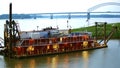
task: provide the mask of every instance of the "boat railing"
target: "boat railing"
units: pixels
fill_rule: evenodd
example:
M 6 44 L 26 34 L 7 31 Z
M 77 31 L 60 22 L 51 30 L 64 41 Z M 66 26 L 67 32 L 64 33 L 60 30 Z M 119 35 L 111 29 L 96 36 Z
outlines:
M 94 40 L 88 36 L 69 36 L 71 37 L 66 36 L 65 37 L 51 38 L 47 38 L 33 39 L 23 39 L 21 42 L 21 46 L 27 46 L 31 45 L 36 46 L 42 46 L 48 44 L 62 43 L 68 42 L 69 43 L 77 42 L 84 41 Z

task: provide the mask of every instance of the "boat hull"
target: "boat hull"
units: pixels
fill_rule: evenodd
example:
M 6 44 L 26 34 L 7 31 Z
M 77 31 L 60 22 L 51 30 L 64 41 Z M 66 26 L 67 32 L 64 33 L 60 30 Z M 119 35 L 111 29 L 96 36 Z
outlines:
M 83 45 L 84 41 L 79 41 L 81 42 L 73 42 L 61 43 L 47 44 L 43 46 L 44 45 L 41 45 L 37 46 L 39 45 L 33 46 L 18 46 L 13 48 L 14 53 L 13 51 L 14 55 L 13 53 L 12 57 L 17 58 L 29 57 L 38 56 L 50 55 L 55 54 L 59 54 L 73 52 L 77 51 L 90 50 L 104 48 L 108 46 L 104 45 L 99 45 L 101 44 L 96 45 L 93 41 L 88 41 L 88 45 L 86 46 Z

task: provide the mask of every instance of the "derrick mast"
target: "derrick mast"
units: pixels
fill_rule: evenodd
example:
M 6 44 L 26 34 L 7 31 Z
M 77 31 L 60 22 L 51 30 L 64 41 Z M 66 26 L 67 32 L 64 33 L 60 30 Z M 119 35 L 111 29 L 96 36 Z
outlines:
M 10 3 L 9 10 L 9 20 L 6 20 L 6 23 L 4 25 L 4 44 L 6 48 L 6 52 L 8 53 L 5 53 L 6 55 L 12 57 L 13 51 L 12 50 L 13 46 L 16 46 L 16 44 L 19 40 L 20 42 L 20 36 L 18 28 L 18 24 L 13 20 L 12 19 L 12 3 Z

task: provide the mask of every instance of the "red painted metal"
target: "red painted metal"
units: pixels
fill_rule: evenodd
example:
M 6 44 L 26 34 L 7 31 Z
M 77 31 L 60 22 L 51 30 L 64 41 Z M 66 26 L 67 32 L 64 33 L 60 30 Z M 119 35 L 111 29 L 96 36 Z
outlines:
M 88 36 L 82 35 L 84 36 L 73 36 L 69 37 L 65 36 L 67 37 L 52 38 L 48 38 L 32 39 L 28 39 L 24 40 L 22 44 L 19 46 L 17 46 L 13 47 L 16 57 L 21 57 L 34 56 L 39 55 L 52 54 L 59 53 L 70 52 L 79 50 L 83 50 L 88 49 L 95 48 L 96 46 L 93 39 L 92 39 Z M 83 43 L 84 42 L 86 42 L 84 41 L 88 42 L 87 46 L 85 47 Z

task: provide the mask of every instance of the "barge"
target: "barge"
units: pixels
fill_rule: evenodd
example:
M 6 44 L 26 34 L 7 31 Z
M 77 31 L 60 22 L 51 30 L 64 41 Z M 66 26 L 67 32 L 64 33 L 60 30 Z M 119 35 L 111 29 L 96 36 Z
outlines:
M 23 57 L 36 56 L 41 55 L 54 54 L 63 53 L 76 51 L 85 50 L 95 49 L 107 47 L 107 46 L 103 44 L 99 44 L 96 40 L 92 38 L 91 34 L 93 33 L 89 32 L 79 32 L 69 33 L 68 35 L 64 35 L 58 32 L 60 31 L 54 28 L 47 28 L 45 29 L 44 29 L 40 31 L 26 31 L 20 32 L 20 39 L 18 39 L 18 35 L 16 38 L 12 39 L 12 45 L 10 50 L 11 54 L 13 54 L 10 56 L 18 58 Z M 9 44 L 7 41 L 6 45 L 9 45 Z M 8 48 L 9 46 L 7 47 L 7 51 L 9 49 Z M 8 51 L 5 52 L 10 52 Z
M 95 34 L 96 32 L 96 37 L 94 38 L 92 37 L 92 33 L 90 32 L 76 32 L 72 33 L 71 30 L 72 29 L 68 30 L 68 34 L 64 34 L 60 33 L 60 31 L 56 28 L 48 27 L 50 28 L 44 28 L 43 30 L 31 31 L 20 31 L 19 25 L 13 20 L 12 19 L 12 4 L 10 4 L 10 10 L 9 21 L 7 20 L 5 25 L 4 26 L 4 50 L 1 52 L 3 52 L 5 56 L 16 58 L 27 57 L 33 56 L 46 55 L 53 54 L 66 53 L 76 51 L 88 50 L 95 49 L 103 48 L 107 47 L 107 43 L 111 36 L 114 31 L 110 32 L 110 37 L 109 35 L 107 39 L 106 36 L 106 21 L 103 25 L 104 28 L 103 35 L 104 33 L 103 38 L 99 43 L 97 40 L 98 35 L 97 37 L 98 32 L 97 27 L 98 27 L 96 22 Z M 102 40 L 103 42 L 101 45 Z

